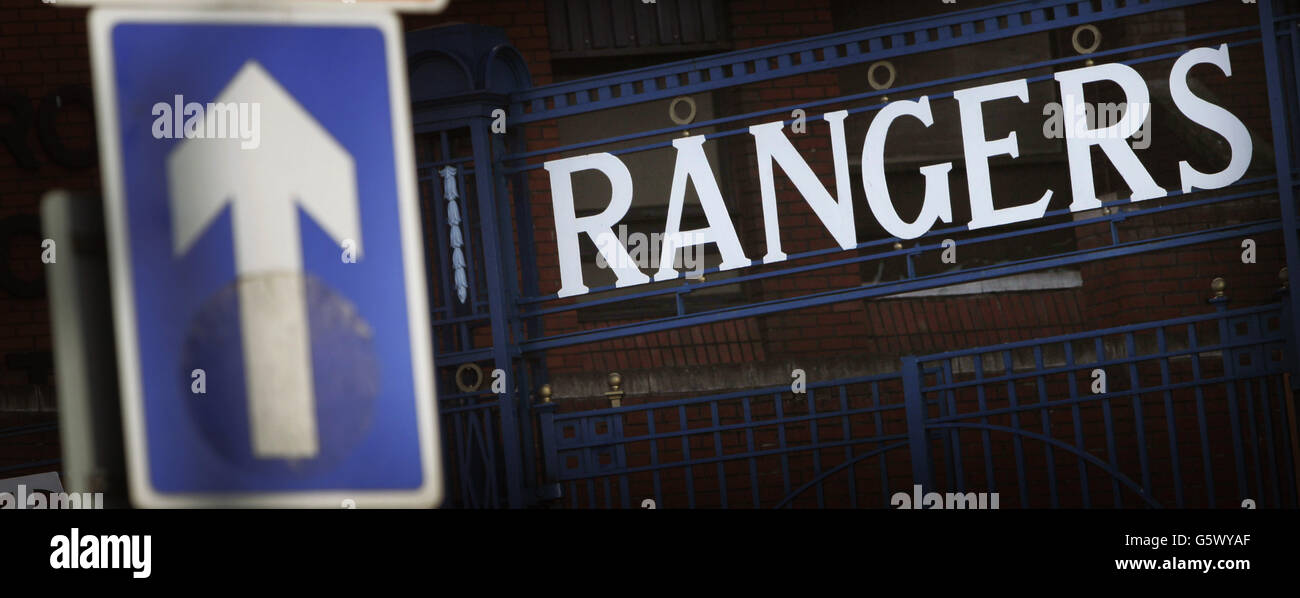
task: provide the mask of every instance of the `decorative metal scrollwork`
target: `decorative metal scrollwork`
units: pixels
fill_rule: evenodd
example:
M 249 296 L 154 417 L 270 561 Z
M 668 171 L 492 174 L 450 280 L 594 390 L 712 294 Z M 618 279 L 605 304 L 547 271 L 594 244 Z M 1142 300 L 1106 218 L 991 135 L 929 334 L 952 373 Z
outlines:
M 456 168 L 447 166 L 437 172 L 443 177 L 444 185 L 444 192 L 447 202 L 447 218 L 449 229 L 449 242 L 452 251 L 451 258 L 454 275 L 454 282 L 460 303 L 464 304 L 467 298 L 468 288 L 466 260 L 463 251 L 464 242 L 461 230 L 461 222 L 460 209 L 457 201 L 459 195 L 456 183 Z

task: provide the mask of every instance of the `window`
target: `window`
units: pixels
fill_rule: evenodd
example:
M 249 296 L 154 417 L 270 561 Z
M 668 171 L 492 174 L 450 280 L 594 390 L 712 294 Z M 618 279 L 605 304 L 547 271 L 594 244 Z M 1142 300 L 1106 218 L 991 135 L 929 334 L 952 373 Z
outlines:
M 641 0 L 547 0 L 547 17 L 552 57 L 557 59 L 642 54 L 714 52 L 728 47 L 722 0 L 658 0 L 648 3 Z

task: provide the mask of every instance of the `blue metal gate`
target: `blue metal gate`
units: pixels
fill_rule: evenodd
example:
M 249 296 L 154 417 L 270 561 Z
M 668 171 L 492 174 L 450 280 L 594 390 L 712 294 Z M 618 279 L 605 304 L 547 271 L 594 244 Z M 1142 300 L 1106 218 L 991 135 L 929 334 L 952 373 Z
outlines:
M 779 387 L 557 415 L 549 404 L 541 413 L 543 440 L 569 507 L 639 507 L 648 498 L 658 507 L 888 507 L 892 496 L 919 484 L 929 492 L 999 492 L 1002 505 L 1027 507 L 1160 506 L 1194 507 L 1239 506 L 1245 496 L 1261 506 L 1297 506 L 1287 404 L 1293 403 L 1284 381 L 1285 321 L 1280 303 L 1231 311 L 1221 307 L 1198 316 L 905 359 L 900 373 L 811 384 L 804 395 Z M 1094 370 L 1108 373 L 1111 385 L 1102 394 L 1089 391 Z M 1012 462 L 995 460 L 997 445 L 1012 445 Z M 1237 494 L 1227 495 L 1215 477 L 1234 480 Z
M 1300 262 L 1295 209 L 1300 13 L 1292 2 L 1260 0 L 1258 24 L 1150 42 L 733 115 L 666 128 L 529 150 L 528 125 L 613 108 L 1113 19 L 1205 5 L 1207 0 L 1028 0 L 539 87 L 531 86 L 523 61 L 502 36 L 476 28 L 447 28 L 408 36 L 445 449 L 451 504 L 465 507 L 524 506 L 553 501 L 573 507 L 703 507 L 888 507 L 893 495 L 920 486 L 925 492 L 997 492 L 1006 506 L 1239 506 L 1246 498 L 1264 506 L 1296 506 L 1293 376 L 1296 297 L 1283 289 L 1272 302 L 1231 309 L 1221 291 L 1201 313 L 1019 342 L 907 357 L 893 373 L 808 382 L 806 394 L 782 386 L 690 397 L 626 397 L 619 406 L 579 411 L 550 399 L 547 355 L 554 350 L 744 318 L 760 316 L 1265 235 L 1280 236 L 1289 268 Z M 1095 59 L 1139 65 L 1175 58 L 1187 48 L 1222 44 L 1261 51 L 1267 72 L 1275 174 L 1246 178 L 1216 192 L 1169 193 L 1174 202 L 1108 200 L 1101 211 L 1078 214 L 1056 209 L 1029 226 L 963 237 L 963 244 L 1041 236 L 1091 227 L 1101 232 L 1095 245 L 952 271 L 925 273 L 915 263 L 942 250 L 945 237 L 969 233 L 965 226 L 939 227 L 905 246 L 893 237 L 866 240 L 849 253 L 827 250 L 792 253 L 782 263 L 743 269 L 731 276 L 619 293 L 607 286 L 578 299 L 541 291 L 529 182 L 547 156 L 575 156 L 612 143 L 618 156 L 670 146 L 653 138 L 705 130 L 708 140 L 744 134 L 748 122 L 844 104 L 850 115 L 878 110 L 886 99 L 1021 73 L 1031 82 L 1051 79 L 1051 69 Z M 690 307 L 692 296 L 712 289 L 885 261 L 905 264 L 899 279 L 782 295 L 718 307 Z M 1276 200 L 1276 215 L 1180 232 L 1159 231 L 1139 238 L 1120 233 L 1124 221 L 1200 207 Z M 546 332 L 547 321 L 580 310 L 656 297 L 673 299 L 675 312 Z M 928 92 L 931 98 L 951 97 L 951 91 Z

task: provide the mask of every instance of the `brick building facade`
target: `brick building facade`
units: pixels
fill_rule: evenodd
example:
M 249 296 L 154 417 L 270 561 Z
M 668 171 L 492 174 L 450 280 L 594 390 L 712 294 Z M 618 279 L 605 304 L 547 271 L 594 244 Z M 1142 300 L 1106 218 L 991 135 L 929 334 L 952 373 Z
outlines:
M 607 372 L 621 372 L 629 404 L 788 383 L 793 369 L 804 369 L 812 381 L 895 372 L 901 358 L 1210 312 L 1211 279 L 1223 277 L 1233 307 L 1273 302 L 1285 261 L 1280 234 L 1258 236 L 1255 264 L 1242 264 L 1242 239 L 1090 261 L 1080 266 L 901 295 L 881 297 L 730 320 L 549 350 L 545 359 L 560 412 L 604 407 Z M 95 146 L 87 93 L 90 81 L 84 10 L 45 5 L 35 0 L 0 0 L 0 102 L 10 113 L 0 124 L 0 227 L 5 231 L 8 275 L 0 292 L 0 427 L 55 422 L 47 300 L 41 288 L 40 236 L 32 227 L 42 193 L 55 187 L 96 191 L 100 174 L 83 156 Z M 465 23 L 499 28 L 523 57 L 535 86 L 909 19 L 927 18 L 994 2 L 871 4 L 842 0 L 742 0 L 636 5 L 643 12 L 683 6 L 717 7 L 706 43 L 685 43 L 683 30 L 622 49 L 586 37 L 572 11 L 587 3 L 532 0 L 453 0 L 445 14 L 403 17 L 407 30 Z M 1122 240 L 1195 231 L 1223 222 L 1246 222 L 1277 214 L 1276 198 L 1268 197 L 1135 217 L 1113 225 L 1094 224 L 985 244 L 968 232 L 956 232 L 958 264 L 987 265 L 1013 258 L 1087 250 Z M 854 65 L 727 88 L 696 101 L 717 116 L 781 110 L 766 121 L 790 117 L 784 113 L 810 102 L 809 115 L 881 101 L 874 97 L 827 104 L 818 101 L 871 92 L 868 69 Z M 1076 55 L 1068 29 L 899 59 L 893 88 L 948 76 Z M 1030 87 L 1031 102 L 996 121 L 1019 132 L 1027 158 L 994 162 L 995 195 L 1054 186 L 1053 211 L 1070 204 L 1064 146 L 1028 138 L 1043 126 L 1042 104 L 1057 99 L 1049 82 Z M 895 280 L 906 276 L 909 243 L 899 243 L 894 257 L 719 287 L 699 305 L 726 306 Z M 1257 24 L 1255 7 L 1227 1 L 1099 23 L 1100 50 Z M 1213 72 L 1201 73 L 1204 88 L 1248 126 L 1257 150 L 1248 178 L 1272 172 L 1271 125 L 1259 46 L 1234 47 L 1232 80 Z M 752 138 L 738 135 L 718 141 L 715 168 L 745 253 L 755 259 L 764 251 L 761 193 Z M 916 165 L 952 159 L 952 203 L 959 212 L 966 199 L 954 110 L 937 110 L 934 130 L 910 129 L 897 141 L 908 157 L 888 166 L 897 205 L 920 200 Z M 1178 189 L 1178 158 L 1221 167 L 1222 151 L 1192 132 L 1153 83 L 1154 146 L 1145 165 L 1163 188 Z M 836 243 L 801 194 L 778 169 L 775 182 L 783 248 L 790 255 L 833 248 Z M 553 294 L 560 280 L 549 179 L 541 168 L 528 174 L 540 290 Z M 539 152 L 575 142 L 595 125 L 572 117 L 526 125 L 527 152 Z M 0 466 L 58 457 L 57 432 L 0 438 Z M 825 122 L 809 120 L 807 133 L 790 139 L 829 190 L 835 175 Z M 589 308 L 547 315 L 543 327 L 551 334 L 638 321 L 625 311 Z M 860 240 L 885 237 L 864 207 L 856 164 L 853 171 Z M 1099 192 L 1127 197 L 1125 182 L 1101 159 L 1096 159 Z M 912 267 L 927 274 L 948 270 L 935 250 L 916 253 Z M 858 113 L 849 120 L 849 148 L 860 148 L 869 117 Z M 1139 67 L 1149 83 L 1167 76 L 1169 60 Z M 672 126 L 663 112 L 635 124 L 642 129 Z M 830 252 L 803 263 L 837 260 L 846 255 Z M 644 107 L 647 114 L 669 104 L 660 102 Z M 474 336 L 489 345 L 485 330 Z

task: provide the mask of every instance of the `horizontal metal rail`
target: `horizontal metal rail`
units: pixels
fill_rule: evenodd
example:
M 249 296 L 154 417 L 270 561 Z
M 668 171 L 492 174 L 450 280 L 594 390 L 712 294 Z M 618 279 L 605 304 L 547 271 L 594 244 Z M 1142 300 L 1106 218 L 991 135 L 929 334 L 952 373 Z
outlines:
M 533 88 L 511 94 L 511 122 L 521 124 L 685 94 L 695 93 L 910 54 L 989 41 L 1070 26 L 1205 3 L 1211 0 L 1168 0 L 1157 3 L 1134 0 L 1100 0 L 1100 11 L 1095 11 L 1090 0 L 1025 0 L 991 7 L 958 11 L 945 15 L 859 29 L 673 63 Z
M 1213 229 L 1208 232 L 1166 236 L 1157 240 L 1122 243 L 1096 249 L 1085 250 L 967 270 L 955 275 L 939 275 L 920 277 L 895 283 L 835 290 L 791 298 L 752 303 L 746 306 L 705 311 L 647 322 L 619 325 L 528 340 L 519 343 L 520 350 L 535 351 L 708 323 L 722 319 L 734 319 L 831 304 L 847 301 L 896 294 L 948 285 L 969 280 L 995 278 L 1030 271 L 1047 269 L 1122 256 L 1194 245 L 1233 238 L 1246 234 L 1258 234 L 1280 230 L 1280 221 L 1274 219 Z
M 690 406 L 720 401 L 750 398 L 762 395 L 771 395 L 789 391 L 789 385 L 755 388 L 739 391 L 644 404 L 555 414 L 553 419 L 557 422 L 572 419 L 626 413 L 632 411 L 650 410 L 683 406 Z M 824 388 L 832 388 L 840 386 L 891 381 L 896 381 L 901 377 L 896 373 L 852 377 L 824 382 L 809 382 L 806 388 L 813 391 Z
M 735 277 L 714 283 L 696 283 L 688 285 L 691 290 L 731 284 L 783 274 L 788 271 L 783 271 L 776 273 Z M 526 315 L 540 315 L 598 305 L 605 302 L 598 298 L 548 310 L 525 311 Z M 681 288 L 668 288 L 649 291 L 635 295 L 623 295 L 611 301 L 624 301 L 634 298 L 683 293 Z M 932 230 L 918 238 L 927 238 L 969 230 L 967 226 L 963 225 Z M 838 248 L 789 255 L 784 262 L 844 251 Z M 519 298 L 519 303 L 523 305 L 558 300 L 558 293 L 532 297 Z M 610 153 L 618 154 L 670 146 L 672 142 L 662 142 L 634 148 L 624 148 Z M 862 249 L 891 243 L 898 240 L 892 236 L 858 244 L 854 249 Z M 1167 59 L 1178 56 L 1178 52 L 1145 57 L 1125 62 L 1133 64 Z M 1007 234 L 1014 236 L 1029 234 L 1023 231 L 1040 232 L 1062 227 L 1050 226 L 1031 229 L 1023 229 Z M 746 128 L 707 135 L 710 139 L 748 132 Z M 1276 180 L 1276 177 L 1260 177 L 1253 179 L 1236 182 L 1233 186 Z M 590 288 L 589 295 L 618 289 L 614 284 Z M 1007 237 L 988 235 L 979 238 L 965 240 L 966 243 L 982 242 Z M 1067 214 L 1069 209 L 1059 209 L 1046 212 L 1043 218 Z M 853 109 L 849 112 L 857 112 L 880 109 L 882 105 L 872 105 Z M 1253 28 L 1239 28 L 1206 35 L 1211 36 L 1232 32 L 1239 33 Z M 1229 46 L 1259 43 L 1258 39 L 1236 41 Z M 905 254 L 911 252 L 901 251 L 879 254 L 880 259 L 901 253 Z M 701 273 L 707 275 L 720 271 L 717 267 L 704 269 Z M 1126 199 L 1103 204 L 1108 207 L 1126 203 Z M 1184 195 L 1180 190 L 1167 193 L 1166 198 Z M 522 171 L 542 166 L 538 164 L 516 169 Z M 1039 76 L 1030 80 L 1050 80 L 1050 76 Z M 942 94 L 933 94 L 933 97 L 945 97 L 951 95 L 950 91 Z M 757 259 L 752 267 L 762 265 L 762 259 Z M 809 120 L 818 120 L 822 115 L 809 117 Z M 1073 226 L 1088 223 L 1079 220 Z M 1178 39 L 1169 43 L 1179 43 Z M 1146 46 L 1153 46 L 1158 44 L 1146 44 Z M 982 78 L 986 74 L 978 74 Z
M 997 352 L 1027 348 L 1044 345 L 1094 339 L 1100 337 L 1132 333 L 1223 319 L 1230 319 L 1270 312 L 1277 312 L 1280 308 L 1275 303 L 1221 312 L 1213 312 L 1164 320 L 1155 323 L 1147 322 L 1089 331 L 980 347 L 971 348 L 920 356 L 918 360 L 924 363 L 961 358 Z M 1279 332 L 1276 338 L 1270 336 L 1265 340 L 1280 340 L 1285 337 Z
M 927 89 L 1026 71 L 1035 70 L 1168 46 L 1186 44 L 1209 39 L 1217 39 L 1259 31 L 1258 25 L 1235 28 L 1094 52 L 1089 54 L 1064 57 L 939 79 L 929 80 L 901 86 L 791 104 L 778 108 L 757 111 L 657 129 L 502 156 L 502 160 L 508 164 L 536 157 L 559 154 L 651 137 L 702 129 L 714 126 L 780 115 L 788 117 L 792 108 L 809 109 Z M 622 155 L 644 151 L 671 147 L 671 142 L 655 142 L 649 144 L 609 150 L 611 155 Z M 1183 52 L 1170 52 L 1116 62 L 1121 64 L 1136 65 L 1179 57 Z M 710 140 L 749 132 L 746 127 L 697 135 Z M 526 172 L 543 167 L 542 163 L 521 166 L 508 166 L 502 169 L 506 173 Z M 871 105 L 845 110 L 851 114 L 880 109 L 884 105 Z M 1229 43 L 1230 48 L 1260 43 L 1259 37 Z M 1052 74 L 1025 78 L 1030 83 L 1051 80 Z M 926 94 L 933 99 L 951 97 L 952 91 Z M 806 116 L 805 121 L 812 122 L 823 120 L 824 114 Z M 782 120 L 787 124 L 792 121 L 787 118 Z
M 800 273 L 901 256 L 919 255 L 928 250 L 942 249 L 942 243 L 901 248 L 873 254 L 749 274 L 744 274 L 713 282 L 693 282 L 677 287 L 668 287 L 611 297 L 572 302 L 564 305 L 549 308 L 524 310 L 524 315 L 531 316 L 547 315 L 610 303 L 674 294 L 683 294 L 702 289 L 755 281 L 789 274 Z M 1265 189 L 1158 206 L 1142 207 L 1129 211 L 1115 211 L 1104 215 L 1072 221 L 1010 230 L 962 240 L 964 244 L 970 245 L 1103 223 L 1113 223 L 1157 213 L 1229 202 L 1274 194 L 1276 188 Z M 778 264 L 888 245 L 896 240 L 892 236 L 861 243 L 853 249 L 843 250 L 837 247 L 792 255 Z M 911 241 L 937 238 L 968 231 L 965 225 L 935 229 Z M 1101 203 L 1103 208 L 1117 208 L 1124 205 L 1148 205 L 1152 204 L 1134 204 L 1127 198 Z M 521 305 L 536 304 L 560 299 L 554 295 L 541 298 L 519 299 Z M 1268 177 L 1240 181 L 1224 189 L 1256 184 L 1272 180 Z M 1043 220 L 1072 213 L 1068 208 L 1046 211 Z M 592 289 L 591 294 L 615 290 L 614 286 Z M 1185 195 L 1182 191 L 1172 191 L 1161 200 Z M 705 275 L 720 272 L 716 267 L 702 271 Z M 749 268 L 765 265 L 759 259 L 759 263 Z M 1196 190 L 1193 194 L 1205 193 Z

